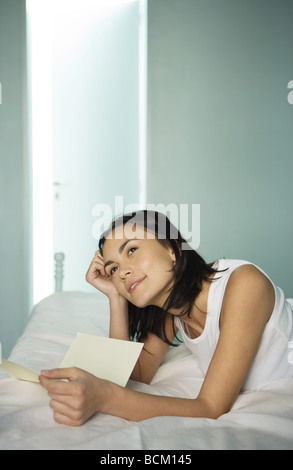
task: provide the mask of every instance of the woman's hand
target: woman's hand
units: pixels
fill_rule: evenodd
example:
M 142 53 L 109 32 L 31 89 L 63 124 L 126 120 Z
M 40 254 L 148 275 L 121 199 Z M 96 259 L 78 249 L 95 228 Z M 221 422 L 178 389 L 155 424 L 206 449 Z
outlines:
M 60 423 L 72 426 L 80 426 L 92 416 L 95 412 L 102 411 L 104 403 L 109 397 L 109 382 L 98 378 L 91 374 L 78 368 L 75 367 L 71 368 L 55 369 L 48 371 L 42 371 L 39 379 L 42 386 L 48 390 L 48 395 L 51 397 L 50 406 L 54 411 L 54 419 Z M 56 379 L 67 379 L 69 382 L 61 381 L 56 381 Z
M 104 268 L 104 262 L 102 257 L 99 251 L 96 251 L 95 256 L 91 263 L 86 275 L 86 281 L 100 291 L 110 298 L 112 297 L 119 296 L 118 292 L 112 281 L 111 277 L 107 274 Z
M 103 259 L 99 251 L 96 251 L 95 257 L 91 263 L 86 275 L 86 281 L 103 293 L 109 298 L 110 304 L 110 337 L 118 339 L 129 340 L 128 311 L 128 301 L 123 296 L 119 294 L 110 276 L 105 271 Z

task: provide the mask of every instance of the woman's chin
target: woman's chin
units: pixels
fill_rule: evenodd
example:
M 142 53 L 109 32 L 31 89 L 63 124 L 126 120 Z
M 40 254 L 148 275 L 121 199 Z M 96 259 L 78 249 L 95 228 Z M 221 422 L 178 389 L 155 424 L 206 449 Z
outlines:
M 138 299 L 139 300 L 135 299 L 136 300 L 131 300 L 131 302 L 135 307 L 140 308 L 145 308 L 149 306 L 150 304 L 147 302 L 143 302 L 145 301 Z

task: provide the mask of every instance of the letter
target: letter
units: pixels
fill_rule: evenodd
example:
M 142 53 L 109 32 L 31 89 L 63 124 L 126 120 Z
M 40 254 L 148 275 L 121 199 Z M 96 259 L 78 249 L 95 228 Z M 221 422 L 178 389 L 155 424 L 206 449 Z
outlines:
M 166 206 L 162 203 L 156 204 L 147 204 L 147 210 L 151 211 L 155 211 L 163 214 L 168 217 L 171 223 L 176 227 L 178 227 L 178 208 L 175 203 L 171 203 Z M 165 219 L 159 216 L 158 221 L 158 239 L 166 239 L 166 228 Z M 147 222 L 148 236 L 149 239 L 155 238 L 153 234 L 155 233 L 155 227 L 153 226 L 153 222 L 148 220 Z M 176 229 L 176 234 L 173 230 L 171 234 L 170 233 L 170 238 L 177 238 L 178 233 Z
M 115 196 L 115 206 L 114 211 L 115 217 L 120 216 L 122 215 L 124 211 L 123 207 L 124 207 L 123 201 L 123 197 L 122 195 L 120 196 Z
M 145 454 L 144 462 L 146 465 L 151 464 L 152 464 L 152 458 L 151 456 L 147 454 L 146 456 Z
M 107 464 L 107 460 L 106 457 L 101 457 L 100 462 L 100 464 Z
M 134 457 L 128 457 L 129 461 L 129 463 L 128 467 L 131 467 L 133 463 L 134 459 Z
M 95 239 L 99 240 L 100 237 L 103 232 L 107 229 L 110 224 L 112 220 L 112 212 L 111 207 L 107 204 L 98 204 L 93 207 L 92 214 L 92 216 L 97 216 L 100 218 L 93 224 L 92 229 L 92 234 Z M 103 214 L 102 216 L 100 215 Z
M 180 230 L 185 238 L 189 243 L 183 243 L 181 248 L 184 250 L 192 249 L 197 250 L 200 244 L 200 204 L 192 204 L 191 230 L 189 233 L 188 220 L 189 216 L 188 209 L 188 204 L 180 204 Z M 189 239 L 191 235 L 191 240 Z M 192 246 L 190 248 L 189 244 Z
M 142 221 L 143 214 L 138 214 L 136 213 L 129 221 L 124 224 L 124 234 L 127 238 L 131 239 L 132 238 L 143 239 L 144 237 L 144 232 L 140 232 L 142 233 L 140 234 L 137 233 L 137 228 L 143 227 L 143 219 Z

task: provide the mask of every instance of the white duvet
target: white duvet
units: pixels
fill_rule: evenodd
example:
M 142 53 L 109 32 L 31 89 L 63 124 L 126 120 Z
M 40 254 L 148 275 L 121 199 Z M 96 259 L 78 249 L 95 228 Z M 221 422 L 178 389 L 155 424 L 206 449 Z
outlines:
M 158 450 L 237 449 L 293 449 L 293 378 L 278 380 L 256 391 L 241 393 L 230 412 L 215 420 L 199 418 L 159 417 L 136 423 L 104 414 L 96 414 L 80 428 L 68 427 L 55 422 L 46 391 L 38 384 L 18 381 L 10 378 L 0 369 L 0 449 L 41 449 Z M 107 336 L 109 320 L 108 304 L 95 294 L 72 292 L 51 295 L 36 306 L 27 327 L 14 348 L 9 359 L 37 371 L 43 368 L 53 368 L 59 365 L 77 331 L 87 333 Z M 153 380 L 151 386 L 129 381 L 127 387 L 148 393 L 184 397 L 195 397 L 200 389 L 203 379 L 196 360 L 182 344 L 177 348 L 171 348 Z

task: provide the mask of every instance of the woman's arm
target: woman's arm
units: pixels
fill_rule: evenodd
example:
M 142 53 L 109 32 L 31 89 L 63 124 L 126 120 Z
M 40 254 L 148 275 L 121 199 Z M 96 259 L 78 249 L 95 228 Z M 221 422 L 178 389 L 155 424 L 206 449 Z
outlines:
M 100 379 L 78 368 L 69 368 L 65 369 L 55 369 L 51 371 L 42 371 L 39 382 L 46 388 L 51 399 L 50 405 L 54 412 L 54 419 L 63 424 L 74 426 L 80 426 L 96 412 L 101 412 L 134 421 L 139 421 L 158 416 L 169 416 L 204 417 L 217 418 L 216 413 L 212 404 L 208 403 L 204 398 L 190 399 L 156 396 L 127 389 L 108 381 Z M 67 378 L 70 382 L 57 381 L 55 380 Z
M 110 312 L 110 319 L 109 334 L 110 338 L 125 340 L 129 341 L 128 302 L 125 298 L 118 293 L 113 283 L 111 277 L 105 272 L 103 258 L 98 250 L 86 274 L 86 280 L 97 289 L 105 294 L 109 298 Z M 146 383 L 150 383 L 165 355 L 169 348 L 165 342 L 153 334 L 149 334 L 144 343 L 144 347 L 133 370 L 130 379 Z M 166 321 L 165 331 L 170 342 L 174 340 L 173 324 L 170 315 Z
M 235 271 L 231 276 L 226 289 L 221 314 L 221 332 L 218 344 L 198 397 L 194 399 L 176 398 L 150 395 L 123 388 L 111 382 L 99 379 L 79 369 L 57 369 L 47 372 L 43 371 L 40 380 L 41 384 L 46 387 L 52 399 L 51 406 L 54 410 L 55 419 L 65 424 L 80 425 L 97 411 L 136 421 L 158 416 L 180 416 L 217 418 L 230 410 L 239 393 L 257 351 L 265 325 L 269 319 L 274 307 L 274 290 L 272 285 L 266 277 L 258 270 L 252 266 L 243 266 Z M 56 382 L 49 379 L 68 378 L 69 382 Z
M 150 333 L 144 342 L 144 346 L 129 379 L 145 383 L 150 383 L 170 346 L 155 335 Z M 125 340 L 130 340 L 129 334 L 128 315 L 128 301 L 120 296 L 119 296 L 109 298 L 110 304 L 110 325 L 109 334 L 110 338 Z M 171 317 L 167 318 L 167 319 L 165 328 L 169 341 L 173 342 L 174 336 Z
M 148 336 L 144 342 L 144 346 L 133 370 L 129 379 L 145 383 L 150 383 L 170 346 L 153 334 L 148 334 Z M 110 325 L 109 336 L 112 338 L 124 340 L 130 340 L 129 334 L 128 315 L 128 301 L 120 296 L 110 298 Z M 170 342 L 174 341 L 174 335 L 171 316 L 166 319 L 165 331 Z
M 245 265 L 238 268 L 232 273 L 228 282 L 223 300 L 220 323 L 220 337 L 213 357 L 208 370 L 199 396 L 206 399 L 213 404 L 219 416 L 229 411 L 236 400 L 258 350 L 264 329 L 273 311 L 275 302 L 275 293 L 274 288 L 268 278 L 252 265 Z
M 149 334 L 144 342 L 144 346 L 140 354 L 139 358 L 133 371 L 130 378 L 134 380 L 148 384 L 150 383 L 159 367 L 163 359 L 170 347 L 169 345 L 155 335 L 153 334 Z M 165 329 L 168 340 L 171 342 L 173 341 L 175 336 L 173 330 L 173 326 L 171 317 L 167 317 L 166 322 Z
M 111 338 L 124 340 L 129 341 L 130 339 L 129 333 L 128 314 L 128 301 L 119 294 L 109 298 L 110 311 L 110 315 L 109 336 Z

